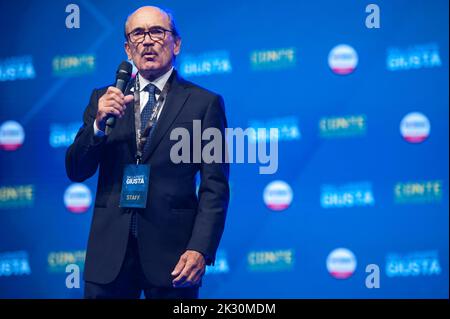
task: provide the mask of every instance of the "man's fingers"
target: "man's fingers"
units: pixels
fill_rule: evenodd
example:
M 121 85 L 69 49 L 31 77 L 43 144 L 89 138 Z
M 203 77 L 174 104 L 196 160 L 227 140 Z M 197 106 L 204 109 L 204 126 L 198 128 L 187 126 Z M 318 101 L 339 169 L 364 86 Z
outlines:
M 181 272 L 173 281 L 174 284 L 179 285 L 181 284 L 187 279 L 190 274 L 192 268 L 187 262 L 184 266 L 183 270 Z
M 194 268 L 195 266 L 194 262 L 193 264 L 190 260 L 188 260 L 185 265 L 183 271 L 186 275 L 187 276 L 189 276 Z
M 112 102 L 113 101 L 120 105 L 124 105 L 125 104 L 124 102 L 124 98 L 116 95 L 110 95 L 108 98 L 108 102 Z
M 190 286 L 190 282 L 188 281 L 189 275 L 190 277 L 190 272 L 186 271 L 186 267 L 179 276 L 173 280 L 173 286 L 178 288 Z
M 113 94 L 120 96 L 124 97 L 123 96 L 123 93 L 118 88 L 111 86 L 109 87 L 108 88 L 106 93 Z
M 106 107 L 105 112 L 108 114 L 113 114 L 113 115 L 121 117 L 124 113 L 120 111 L 120 108 L 116 107 L 118 106 L 113 105 L 111 106 Z
M 202 268 L 194 267 L 190 272 L 186 272 L 182 278 L 181 277 L 179 281 L 175 282 L 174 286 L 178 288 L 182 288 L 194 286 L 198 284 L 203 274 L 203 270 Z
M 173 286 L 179 288 L 187 287 L 195 285 L 199 282 L 204 272 L 204 268 L 203 264 L 195 255 L 187 253 L 181 257 L 172 274 L 175 278 L 172 282 Z
M 191 275 L 192 271 L 196 268 L 193 267 L 195 266 L 193 263 L 187 262 L 184 267 L 184 268 L 178 277 L 177 277 L 173 280 L 173 284 L 176 286 L 178 286 L 183 285 L 186 281 Z
M 182 256 L 174 269 L 171 274 L 173 276 L 178 276 L 182 271 L 186 263 L 186 261 L 184 257 Z
M 117 108 L 111 107 L 107 107 L 106 110 L 106 114 L 111 114 L 115 116 L 121 117 L 121 112 L 116 109 Z
M 202 268 L 194 268 L 190 275 L 189 276 L 186 281 L 186 283 L 188 283 L 191 285 L 196 285 L 198 282 L 201 276 L 202 270 Z
M 132 95 L 128 95 L 124 97 L 124 100 L 125 104 L 132 102 L 134 100 L 134 96 Z
M 108 112 L 108 108 L 112 108 L 116 110 L 121 114 L 119 115 L 124 115 L 125 111 L 124 107 L 116 102 L 117 101 L 111 101 L 106 104 L 106 109 Z
M 102 98 L 102 102 L 99 106 L 99 111 L 104 113 L 106 115 L 113 115 L 118 117 L 122 117 L 125 113 L 126 108 L 126 104 L 130 102 L 134 99 L 133 95 L 127 95 L 126 98 L 120 90 L 116 88 L 111 86 L 112 87 L 108 87 L 106 94 Z
M 173 285 L 176 287 L 178 287 L 184 284 L 186 279 L 187 279 L 188 275 L 188 274 L 183 271 L 179 276 L 172 281 Z

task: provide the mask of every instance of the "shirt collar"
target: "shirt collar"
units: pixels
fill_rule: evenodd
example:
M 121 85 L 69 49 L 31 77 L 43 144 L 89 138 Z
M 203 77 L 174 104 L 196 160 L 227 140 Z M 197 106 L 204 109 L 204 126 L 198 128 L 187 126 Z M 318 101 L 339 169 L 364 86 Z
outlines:
M 156 86 L 160 91 L 161 92 L 172 73 L 174 68 L 175 67 L 171 67 L 171 69 L 153 81 L 149 81 L 141 76 L 142 75 L 138 73 L 140 87 L 140 91 L 142 92 L 146 86 L 150 83 Z M 133 90 L 131 91 L 134 91 L 134 87 Z

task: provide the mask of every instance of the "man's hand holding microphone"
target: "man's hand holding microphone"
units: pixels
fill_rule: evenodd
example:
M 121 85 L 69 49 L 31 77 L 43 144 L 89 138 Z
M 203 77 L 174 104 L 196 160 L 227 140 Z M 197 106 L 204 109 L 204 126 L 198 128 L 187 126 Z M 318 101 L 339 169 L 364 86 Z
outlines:
M 97 129 L 104 132 L 108 135 L 110 134 L 115 125 L 116 118 L 120 118 L 125 114 L 126 104 L 133 101 L 133 95 L 123 96 L 131 76 L 132 70 L 132 66 L 128 61 L 123 61 L 119 66 L 116 73 L 116 82 L 115 87 L 113 86 L 108 87 L 107 92 L 98 100 L 98 109 L 95 122 Z
M 105 94 L 99 99 L 98 105 L 98 109 L 96 117 L 96 125 L 99 130 L 105 132 L 107 121 L 110 117 L 120 118 L 124 116 L 127 104 L 133 101 L 134 97 L 132 94 L 124 96 L 124 95 L 117 87 L 109 86 Z

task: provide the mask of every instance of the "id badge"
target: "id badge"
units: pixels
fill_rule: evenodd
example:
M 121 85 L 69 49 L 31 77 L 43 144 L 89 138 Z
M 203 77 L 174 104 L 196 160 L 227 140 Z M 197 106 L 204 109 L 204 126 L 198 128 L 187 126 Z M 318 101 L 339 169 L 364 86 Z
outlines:
M 126 166 L 124 171 L 123 178 L 121 195 L 120 202 L 120 207 L 125 208 L 145 208 L 146 206 L 147 197 L 149 181 L 150 165 L 135 165 L 131 164 Z

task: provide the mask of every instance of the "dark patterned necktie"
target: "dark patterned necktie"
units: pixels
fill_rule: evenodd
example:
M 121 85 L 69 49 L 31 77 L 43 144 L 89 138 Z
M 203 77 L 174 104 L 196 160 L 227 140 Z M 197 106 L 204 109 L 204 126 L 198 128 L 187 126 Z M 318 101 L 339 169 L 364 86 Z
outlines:
M 149 92 L 149 96 L 148 100 L 141 113 L 141 134 L 143 133 L 147 125 L 149 120 L 155 109 L 157 105 L 156 100 L 155 94 L 159 94 L 160 90 L 154 85 L 150 83 L 143 89 Z M 149 134 L 147 138 L 146 144 L 144 145 L 143 154 L 147 151 L 150 144 L 151 130 L 152 132 L 155 125 L 153 125 Z
M 142 135 L 147 125 L 149 120 L 157 105 L 156 100 L 155 93 L 160 93 L 159 89 L 154 85 L 150 83 L 143 89 L 149 92 L 149 96 L 148 101 L 144 107 L 141 113 L 141 125 L 140 129 Z M 133 212 L 131 218 L 130 230 L 134 237 L 137 237 L 137 219 L 136 212 Z M 147 151 L 150 144 L 150 132 L 146 142 L 143 151 L 143 155 Z M 153 130 L 153 126 L 151 130 Z

